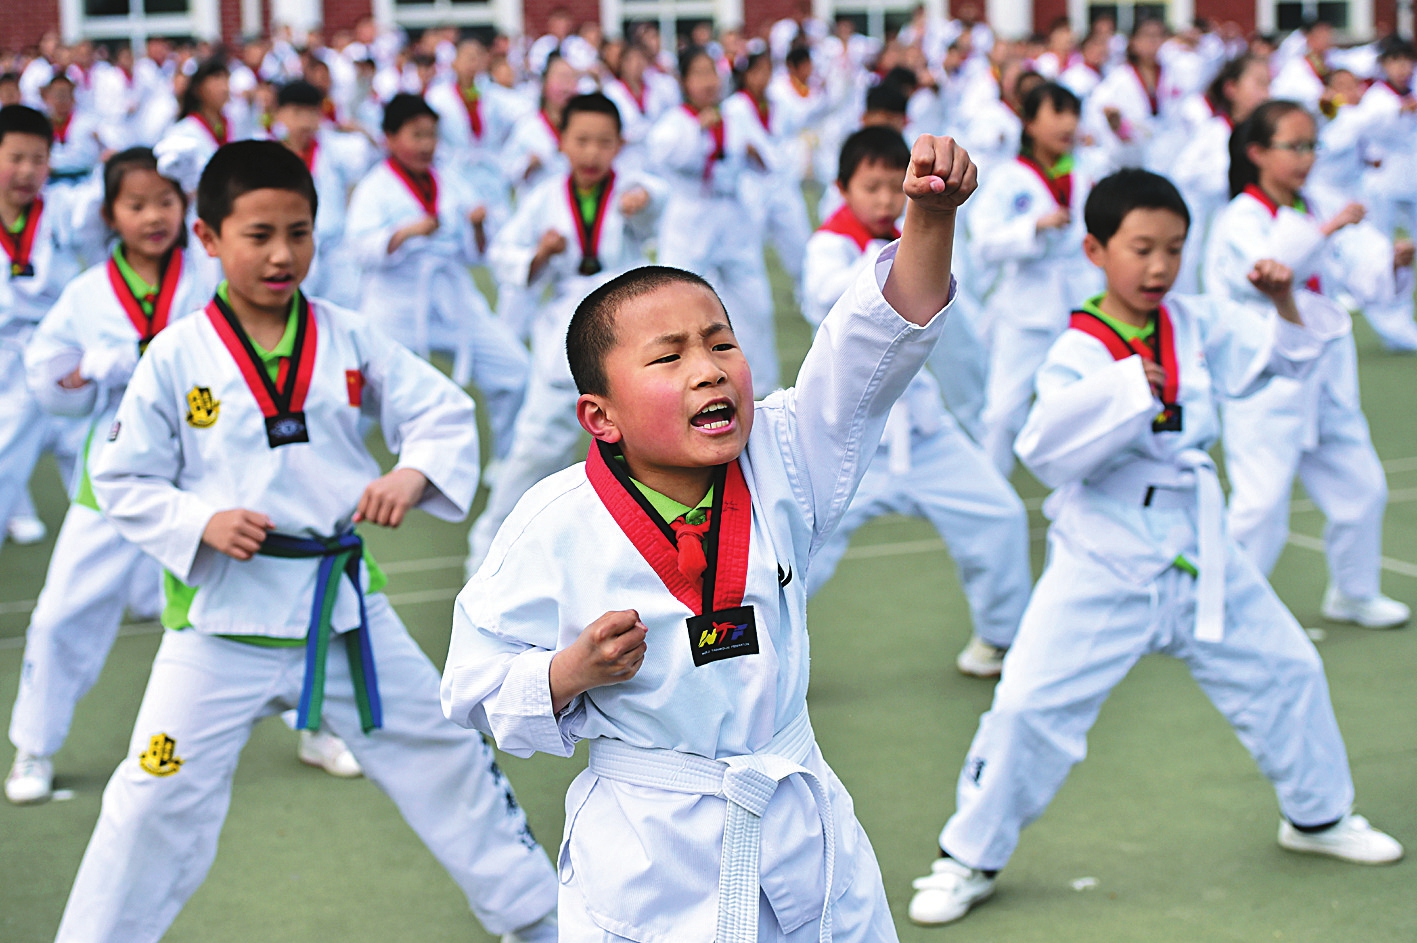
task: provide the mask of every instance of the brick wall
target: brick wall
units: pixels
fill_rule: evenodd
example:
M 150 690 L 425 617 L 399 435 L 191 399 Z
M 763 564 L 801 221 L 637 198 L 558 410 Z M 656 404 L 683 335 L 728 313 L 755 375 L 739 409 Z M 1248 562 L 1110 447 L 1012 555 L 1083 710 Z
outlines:
M 1256 7 L 1254 3 L 1237 3 L 1232 0 L 1195 0 L 1195 17 L 1209 20 L 1214 23 L 1235 22 L 1247 33 L 1252 32 L 1256 26 Z
M 242 38 L 241 19 L 241 0 L 219 0 L 219 21 L 221 38 L 228 43 L 238 41 Z
M 1374 0 L 1374 35 L 1379 36 L 1400 32 L 1398 25 L 1399 10 L 1397 0 Z M 1411 24 L 1410 20 L 1405 26 L 1410 28 Z
M 324 26 L 327 36 L 336 30 L 349 29 L 362 17 L 372 14 L 372 0 L 324 0 L 323 7 Z
M 60 30 L 59 0 L 31 0 L 27 2 L 5 0 L 3 12 L 0 16 L 0 50 L 16 50 L 36 44 L 43 33 L 48 30 Z
M 551 12 L 559 8 L 563 8 L 569 11 L 575 24 L 592 21 L 598 22 L 600 18 L 600 9 L 599 0 L 524 0 L 524 28 L 527 36 L 536 37 L 545 33 L 547 21 Z
M 749 34 L 764 33 L 777 21 L 791 16 L 799 10 L 810 13 L 812 5 L 802 0 L 744 0 L 743 6 L 744 14 L 744 29 Z
M 1036 34 L 1045 35 L 1052 24 L 1058 20 L 1068 16 L 1068 7 L 1067 0 L 1034 0 L 1033 13 L 1033 29 Z

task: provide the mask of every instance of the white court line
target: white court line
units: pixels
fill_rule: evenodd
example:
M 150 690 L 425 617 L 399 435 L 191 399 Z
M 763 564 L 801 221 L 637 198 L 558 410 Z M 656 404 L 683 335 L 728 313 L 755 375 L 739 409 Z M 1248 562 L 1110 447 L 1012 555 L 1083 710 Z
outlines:
M 1380 565 L 1383 570 L 1411 577 L 1417 577 L 1417 565 L 1404 561 L 1391 558 L 1385 556 L 1380 558 Z M 1288 541 L 1290 545 L 1322 553 L 1326 551 L 1325 545 L 1322 539 L 1300 534 L 1290 534 Z
M 1390 473 L 1395 473 L 1413 471 L 1417 471 L 1417 457 L 1402 458 L 1387 460 L 1382 462 L 1383 469 Z

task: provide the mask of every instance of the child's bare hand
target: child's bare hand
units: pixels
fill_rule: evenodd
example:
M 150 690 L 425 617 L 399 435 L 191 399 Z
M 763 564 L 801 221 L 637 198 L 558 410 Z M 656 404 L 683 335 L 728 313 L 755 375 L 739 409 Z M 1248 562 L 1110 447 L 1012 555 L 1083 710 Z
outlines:
M 214 514 L 203 530 L 202 542 L 216 550 L 240 561 L 250 560 L 262 546 L 267 532 L 274 529 L 274 524 L 268 516 L 258 512 L 242 509 L 231 509 Z
M 922 134 L 912 148 L 911 159 L 903 189 L 906 195 L 919 207 L 932 210 L 953 212 L 977 189 L 977 169 L 965 150 L 951 138 Z
M 1103 108 L 1103 114 L 1109 127 L 1113 133 L 1119 132 L 1122 126 L 1123 116 L 1119 109 L 1113 106 L 1108 106 Z
M 487 211 L 485 206 L 479 205 L 470 212 L 468 218 L 470 223 L 476 227 L 485 223 L 487 216 Z
M 1247 277 L 1253 286 L 1272 300 L 1278 301 L 1291 294 L 1293 286 L 1293 271 L 1275 260 L 1259 260 Z
M 537 254 L 544 257 L 548 257 L 559 254 L 565 251 L 567 247 L 567 241 L 564 235 L 555 229 L 548 229 L 543 234 L 538 245 Z
M 543 165 L 540 158 L 537 154 L 533 153 L 528 156 L 526 172 L 525 170 L 524 179 L 530 179 Z
M 437 216 L 430 214 L 425 216 L 420 220 L 415 223 L 411 224 L 408 228 L 410 235 L 428 236 L 433 234 L 440 226 L 439 220 Z
M 1059 207 L 1039 218 L 1036 224 L 1036 231 L 1040 233 L 1052 229 L 1062 229 L 1071 224 L 1071 214 L 1068 207 Z
M 1329 220 L 1323 228 L 1328 235 L 1347 226 L 1357 224 L 1365 218 L 1366 210 L 1363 204 L 1356 202 L 1350 202 Z
M 1159 393 L 1165 388 L 1167 376 L 1164 367 L 1154 361 L 1143 358 L 1143 364 L 1146 377 L 1153 390 Z
M 399 468 L 381 477 L 368 485 L 361 496 L 353 519 L 354 523 L 367 522 L 392 528 L 398 527 L 409 509 L 417 505 L 423 496 L 428 484 L 428 479 L 423 473 L 411 468 Z
M 1417 254 L 1417 244 L 1407 238 L 1394 241 L 1394 268 L 1401 269 L 1412 265 Z
M 58 380 L 58 385 L 62 388 L 68 390 L 76 390 L 81 388 L 89 382 L 81 373 L 79 367 L 75 367 L 71 372 Z
M 647 628 L 634 610 L 607 612 L 584 629 L 574 642 L 552 658 L 549 679 L 554 712 L 558 713 L 578 695 L 597 687 L 628 681 L 636 675 L 645 658 Z
M 637 187 L 622 195 L 620 202 L 620 211 L 622 215 L 628 217 L 636 215 L 644 210 L 650 202 L 650 196 L 643 188 Z

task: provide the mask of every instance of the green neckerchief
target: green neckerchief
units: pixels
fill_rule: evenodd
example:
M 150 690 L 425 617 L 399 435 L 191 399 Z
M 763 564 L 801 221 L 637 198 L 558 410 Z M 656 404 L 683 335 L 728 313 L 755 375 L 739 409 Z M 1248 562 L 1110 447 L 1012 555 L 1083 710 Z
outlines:
M 1129 342 L 1136 339 L 1148 340 L 1155 332 L 1155 320 L 1151 319 L 1143 328 L 1122 321 L 1102 311 L 1099 304 L 1106 296 L 1105 292 L 1086 300 L 1082 306 L 1082 310 L 1100 319 Z
M 11 234 L 18 235 L 22 233 L 27 223 L 28 214 L 29 210 L 27 209 L 19 214 L 14 224 L 10 225 L 7 229 Z
M 593 228 L 599 206 L 599 199 L 604 182 L 588 191 L 584 191 L 578 186 L 572 185 L 576 195 L 579 209 L 584 228 L 588 230 Z
M 165 603 L 160 620 L 165 629 L 179 630 L 191 627 L 190 610 L 199 587 L 185 584 L 165 569 L 163 574 Z M 252 339 L 252 346 L 262 360 L 272 380 L 277 379 L 280 359 L 293 356 L 298 319 L 298 295 L 293 300 L 285 331 L 281 339 L 269 353 Z M 306 644 L 305 636 L 297 639 L 260 636 L 226 634 L 221 637 L 236 641 L 264 647 L 298 647 Z M 387 584 L 387 576 L 365 547 L 364 560 L 369 572 L 369 584 L 364 593 L 369 595 L 382 591 Z M 226 280 L 217 289 L 218 296 L 229 305 Z
M 1117 319 L 1100 310 L 1100 304 L 1105 296 L 1105 292 L 1086 300 L 1081 309 L 1100 319 L 1129 342 L 1136 339 L 1148 339 L 1156 332 L 1156 319 L 1150 319 L 1145 327 L 1140 328 Z M 1178 555 L 1173 562 L 1174 566 L 1195 578 L 1199 575 L 1197 567 L 1183 555 Z
M 279 374 L 279 363 L 281 359 L 293 356 L 298 323 L 299 293 L 291 301 L 291 308 L 283 336 L 271 351 L 264 350 L 255 340 L 251 339 L 252 347 L 261 358 L 271 379 L 276 380 Z M 218 287 L 217 294 L 224 303 L 230 305 L 227 289 L 227 283 L 224 279 Z
M 151 319 L 155 308 L 155 301 L 160 289 L 149 283 L 133 269 L 124 256 L 121 243 L 114 245 L 113 257 L 118 270 L 145 314 Z
M 1050 167 L 1043 168 L 1050 179 L 1057 179 L 1073 172 L 1075 165 L 1074 155 L 1070 152 L 1064 154 Z M 1041 167 L 1043 166 L 1033 154 L 1031 150 L 1024 150 L 1025 155 L 1037 165 Z
M 480 97 L 480 92 L 475 81 L 470 88 L 460 90 L 464 99 L 468 104 L 473 104 L 479 101 Z
M 631 478 L 632 482 L 659 515 L 668 523 L 684 516 L 690 525 L 702 523 L 713 504 L 714 488 L 710 487 L 704 497 L 692 508 L 647 486 L 635 479 Z M 624 459 L 623 455 L 615 455 L 616 459 L 623 463 Z

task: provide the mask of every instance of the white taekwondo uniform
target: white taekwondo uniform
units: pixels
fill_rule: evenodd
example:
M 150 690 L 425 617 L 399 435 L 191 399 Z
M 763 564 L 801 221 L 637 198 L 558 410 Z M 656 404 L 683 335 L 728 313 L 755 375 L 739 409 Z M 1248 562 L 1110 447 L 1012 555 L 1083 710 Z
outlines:
M 1069 299 L 1089 296 L 1100 282 L 1099 274 L 1082 253 L 1083 213 L 1088 188 L 1077 173 L 1049 182 L 1036 163 L 1023 156 L 995 168 L 973 202 L 977 203 L 971 214 L 972 247 L 983 264 L 1000 267 L 1000 275 L 985 303 L 991 356 L 983 418 L 985 452 L 1006 478 L 1014 469 L 1013 442 L 1026 417 L 1033 392 L 1033 377 L 1055 339 L 1068 327 Z M 1038 232 L 1037 220 L 1061 207 L 1060 193 L 1071 211 L 1071 223 L 1066 227 Z
M 806 713 L 808 651 L 805 578 L 816 555 L 844 513 L 895 401 L 922 365 L 943 324 L 940 314 L 924 329 L 901 320 L 880 294 L 896 250 L 890 245 L 843 297 L 818 332 L 794 387 L 758 403 L 747 449 L 725 470 L 723 529 L 726 562 L 714 584 L 714 619 L 740 602 L 755 613 L 757 654 L 712 645 L 746 646 L 743 629 L 686 633 L 685 618 L 699 611 L 696 591 L 675 567 L 675 550 L 599 453 L 535 486 L 506 521 L 482 567 L 458 598 L 443 687 L 444 710 L 457 722 L 490 732 L 508 753 L 570 755 L 579 740 L 590 740 L 591 767 L 570 786 L 561 856 L 560 933 L 564 943 L 629 939 L 643 943 L 730 943 L 742 940 L 895 941 L 875 855 L 853 814 L 851 799 L 815 747 Z M 606 611 L 633 606 L 649 629 L 648 655 L 634 680 L 590 690 L 553 716 L 547 669 L 552 657 Z M 654 775 L 663 762 L 685 773 L 676 783 Z M 705 647 L 728 657 L 696 664 Z
M 500 525 L 532 484 L 572 463 L 583 433 L 576 415 L 578 393 L 567 361 L 566 334 L 576 307 L 592 290 L 629 269 L 648 264 L 645 245 L 655 234 L 667 194 L 665 183 L 648 174 L 617 173 L 610 180 L 601 220 L 583 243 L 578 207 L 573 205 L 568 174 L 556 175 L 523 198 L 512 220 L 500 231 L 489 250 L 491 266 L 500 283 L 525 285 L 538 296 L 550 291 L 550 299 L 535 320 L 532 336 L 531 370 L 526 399 L 513 429 L 512 443 L 483 510 L 469 534 L 469 576 L 484 559 Z M 530 266 L 543 233 L 553 228 L 566 239 L 567 250 L 551 258 L 535 277 L 530 277 Z M 619 207 L 622 197 L 639 188 L 651 197 L 648 207 L 626 218 Z M 598 259 L 600 270 L 587 274 L 580 270 L 586 258 Z
M 754 133 L 741 114 L 735 118 L 732 109 L 721 110 L 721 122 L 713 132 L 703 129 L 696 114 L 685 105 L 667 110 L 649 134 L 648 147 L 651 169 L 670 184 L 670 196 L 662 217 L 658 261 L 663 265 L 685 269 L 706 278 L 720 295 L 733 323 L 735 335 L 751 367 L 756 391 L 765 394 L 778 387 L 780 374 L 773 317 L 774 312 L 763 252 L 763 232 L 756 215 L 743 201 L 741 176 L 748 172 L 746 148 Z
M 318 200 L 315 222 L 316 255 L 305 282 L 312 294 L 344 307 L 357 307 L 359 303 L 360 271 L 354 256 L 343 244 L 350 190 L 368 171 L 370 150 L 367 140 L 361 136 L 337 131 L 332 128 L 320 128 L 306 153 L 301 155 L 312 175 Z
M 462 385 L 472 378 L 487 399 L 496 455 L 504 455 L 510 443 L 511 429 L 524 395 L 528 365 L 526 352 L 506 326 L 493 316 L 467 267 L 482 260 L 468 215 L 478 204 L 457 178 L 430 171 L 436 188 L 431 204 L 390 158 L 374 166 L 353 191 L 346 223 L 346 244 L 363 269 L 360 310 L 396 340 L 425 357 L 432 348 L 455 352 L 454 378 Z M 437 216 L 441 225 L 431 235 L 409 237 L 391 254 L 387 248 L 395 231 L 429 214 Z
M 1094 139 L 1097 150 L 1089 159 L 1089 164 L 1095 159 L 1098 178 L 1123 167 L 1139 167 L 1167 174 L 1185 141 L 1185 127 L 1181 115 L 1184 91 L 1174 84 L 1165 68 L 1160 69 L 1155 96 L 1148 94 L 1134 66 L 1128 64 L 1112 69 L 1085 100 L 1081 124 Z M 1121 127 L 1114 133 L 1105 117 L 1104 108 L 1115 107 L 1121 114 Z
M 538 108 L 530 110 L 516 121 L 501 151 L 500 162 L 504 178 L 509 182 L 518 201 L 546 179 L 569 170 L 569 164 L 560 150 L 560 130 L 552 124 L 546 113 Z M 529 341 L 538 305 L 529 292 L 517 285 L 503 284 L 499 286 L 498 315 L 520 341 Z
M 1206 245 L 1214 228 L 1215 219 L 1228 203 L 1230 196 L 1229 167 L 1229 142 L 1234 129 L 1233 121 L 1228 114 L 1215 113 L 1201 123 L 1185 144 L 1174 164 L 1170 177 L 1185 199 L 1191 218 L 1183 254 L 1182 267 L 1173 290 L 1179 294 L 1199 293 L 1201 289 L 1200 275 L 1204 265 Z
M 1327 519 L 1325 540 L 1331 580 L 1348 598 L 1367 599 L 1378 594 L 1382 525 L 1387 496 L 1385 476 L 1373 446 L 1359 396 L 1356 350 L 1350 333 L 1326 350 L 1314 369 L 1301 380 L 1281 378 L 1249 396 L 1224 404 L 1226 466 L 1232 490 L 1229 518 L 1230 531 L 1263 573 L 1271 572 L 1287 541 L 1290 496 L 1296 473 Z M 1216 234 L 1207 254 L 1206 280 L 1211 292 L 1258 310 L 1264 299 L 1245 276 L 1258 259 L 1273 258 L 1294 270 L 1296 280 L 1327 292 L 1346 286 L 1362 299 L 1385 291 L 1393 295 L 1404 282 L 1410 321 L 1412 283 L 1409 271 L 1401 282 L 1394 278 L 1391 244 L 1371 226 L 1345 227 L 1326 240 L 1315 218 L 1293 207 L 1277 207 L 1259 188 L 1250 188 L 1236 197 L 1218 219 Z
M 436 82 L 427 90 L 426 101 L 438 115 L 439 144 L 437 158 L 440 169 L 460 175 L 465 185 L 504 212 L 507 202 L 507 185 L 499 164 L 499 158 L 516 122 L 530 110 L 521 97 L 481 78 L 475 83 L 476 95 L 470 99 L 462 92 L 454 79 Z
M 1417 112 L 1412 111 L 1413 93 L 1396 89 L 1385 80 L 1370 86 L 1356 107 L 1362 122 L 1366 145 L 1374 164 L 1364 178 L 1364 200 L 1372 220 L 1385 235 L 1392 236 L 1400 225 L 1410 233 L 1417 229 L 1417 152 Z
M 20 750 L 36 756 L 52 756 L 64 744 L 75 706 L 97 680 L 119 628 L 126 605 L 149 613 L 160 594 L 160 568 L 140 547 L 123 539 L 99 510 L 89 477 L 106 443 L 124 389 L 146 343 L 170 322 L 204 305 L 215 287 L 215 266 L 175 249 L 148 319 L 112 260 L 90 269 L 71 281 L 31 338 L 25 354 L 29 383 L 42 407 L 56 414 L 83 417 L 88 429 L 75 497 L 68 507 L 26 635 L 24 661 L 9 730 L 10 741 Z M 57 381 L 77 367 L 90 383 L 77 391 L 60 388 Z
M 817 554 L 808 575 L 809 596 L 829 580 L 856 530 L 873 518 L 890 513 L 923 516 L 933 524 L 946 543 L 957 566 L 977 634 L 996 647 L 1009 648 L 1032 587 L 1027 514 L 1017 494 L 944 407 L 938 385 L 929 371 L 922 369 L 890 412 L 883 439 L 841 524 Z M 872 263 L 884 242 L 871 236 L 845 206 L 808 240 L 803 285 L 803 317 L 819 326 L 833 305 Z M 939 347 L 950 342 L 947 322 Z
M 603 83 L 601 90 L 616 106 L 621 118 L 623 146 L 616 160 L 617 169 L 625 171 L 651 171 L 646 148 L 647 137 L 654 124 L 666 110 L 678 105 L 677 84 L 667 87 L 660 83 L 651 83 L 647 73 L 642 81 L 641 92 L 637 97 L 621 79 L 609 78 Z
M 29 479 L 42 451 L 54 451 L 67 486 L 81 446 L 86 426 L 79 420 L 53 416 L 42 410 L 27 386 L 23 352 L 36 326 L 80 268 L 72 248 L 75 239 L 69 222 L 70 208 L 61 192 L 36 199 L 26 216 L 26 227 L 18 234 L 5 233 L 0 252 L 0 522 L 8 521 L 26 494 Z
M 362 491 L 381 472 L 363 442 L 368 421 L 377 421 L 401 468 L 416 468 L 430 480 L 420 506 L 443 520 L 462 519 L 477 487 L 478 450 L 473 401 L 438 372 L 356 314 L 315 300 L 282 374 L 294 373 L 289 409 L 303 414 L 307 439 L 272 447 L 269 430 L 285 430 L 289 413 L 270 421 L 252 386 L 255 367 L 214 303 L 162 332 L 138 363 L 93 476 L 95 494 L 117 531 L 152 554 L 169 571 L 167 624 L 191 623 L 164 635 L 134 728 L 131 749 L 106 787 L 100 817 L 77 875 L 58 935 L 59 941 L 156 941 L 202 882 L 215 856 L 240 751 L 258 720 L 300 704 L 318 724 L 323 691 L 323 721 L 348 744 L 368 778 L 384 790 L 466 895 L 477 918 L 494 934 L 531 924 L 554 907 L 555 878 L 484 741 L 438 716 L 437 671 L 404 629 L 361 556 L 315 559 L 260 555 L 242 563 L 201 543 L 203 531 L 217 508 L 242 507 L 268 514 L 277 525 L 266 546 L 282 536 L 320 543 L 351 533 L 351 519 Z M 311 615 L 322 575 L 339 583 L 326 585 L 326 619 Z M 316 651 L 310 640 L 324 638 L 329 648 Z M 232 639 L 257 636 L 268 644 Z
M 1165 395 L 1179 405 L 1180 431 L 1152 431 L 1162 405 L 1146 378 L 1141 355 L 1119 358 L 1099 336 L 1071 328 L 1056 341 L 1038 375 L 1038 397 L 1017 443 L 1020 459 L 1053 492 L 1044 508 L 1051 521 L 1048 561 L 1005 662 L 990 712 L 984 714 L 958 780 L 956 810 L 941 834 L 940 847 L 968 867 L 994 871 L 1007 865 L 1022 828 L 1042 814 L 1074 764 L 1086 756 L 1086 735 L 1109 692 L 1144 654 L 1159 652 L 1181 659 L 1275 786 L 1282 814 L 1300 827 L 1330 823 L 1350 811 L 1353 785 L 1318 652 L 1253 564 L 1224 531 L 1222 491 L 1207 451 L 1219 433 L 1216 399 L 1243 392 L 1275 373 L 1301 373 L 1335 336 L 1348 336 L 1349 318 L 1324 298 L 1299 292 L 1306 329 L 1209 296 L 1168 296 L 1164 305 L 1175 346 L 1160 344 L 1170 380 Z

